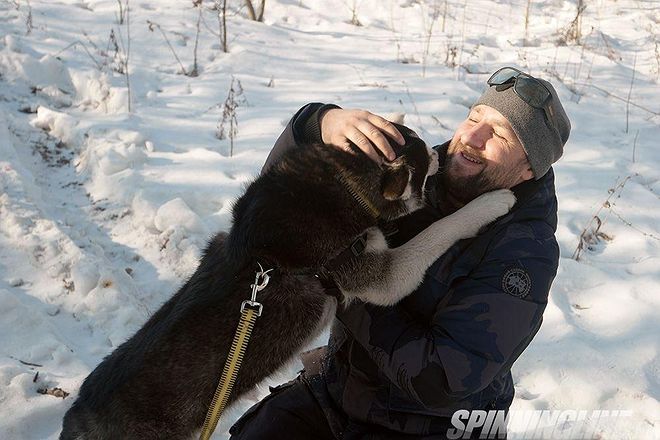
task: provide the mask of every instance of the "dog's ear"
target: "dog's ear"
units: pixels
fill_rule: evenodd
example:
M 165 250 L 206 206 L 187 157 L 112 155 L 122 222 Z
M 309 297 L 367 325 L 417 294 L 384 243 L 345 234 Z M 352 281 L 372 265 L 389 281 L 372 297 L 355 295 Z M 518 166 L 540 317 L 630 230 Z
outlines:
M 410 171 L 403 161 L 403 156 L 390 163 L 384 163 L 385 168 L 381 183 L 381 190 L 385 199 L 391 201 L 403 198 L 407 188 L 408 188 L 411 175 Z

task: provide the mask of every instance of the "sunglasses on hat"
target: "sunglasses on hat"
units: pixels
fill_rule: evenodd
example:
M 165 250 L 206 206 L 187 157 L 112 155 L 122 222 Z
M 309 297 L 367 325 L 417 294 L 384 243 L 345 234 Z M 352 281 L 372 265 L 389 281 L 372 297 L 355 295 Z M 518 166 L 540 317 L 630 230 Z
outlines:
M 552 95 L 546 86 L 539 80 L 517 69 L 510 67 L 503 67 L 493 73 L 486 83 L 490 86 L 500 86 L 511 83 L 513 86 L 513 91 L 526 103 L 535 108 L 543 109 L 548 122 L 556 129 L 554 126 L 554 120 L 551 107 L 548 105 Z

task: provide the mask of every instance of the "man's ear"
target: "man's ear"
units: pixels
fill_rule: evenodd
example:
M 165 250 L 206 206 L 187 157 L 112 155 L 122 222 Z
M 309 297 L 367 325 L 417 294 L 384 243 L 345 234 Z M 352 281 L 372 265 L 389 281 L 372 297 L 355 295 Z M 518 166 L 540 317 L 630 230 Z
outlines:
M 409 184 L 411 174 L 408 168 L 404 165 L 403 158 L 399 158 L 390 164 L 384 164 L 385 168 L 381 182 L 381 190 L 385 199 L 392 201 L 402 198 Z
M 522 172 L 521 174 L 521 178 L 525 181 L 533 179 L 534 175 L 532 170 L 531 167 L 525 167 Z

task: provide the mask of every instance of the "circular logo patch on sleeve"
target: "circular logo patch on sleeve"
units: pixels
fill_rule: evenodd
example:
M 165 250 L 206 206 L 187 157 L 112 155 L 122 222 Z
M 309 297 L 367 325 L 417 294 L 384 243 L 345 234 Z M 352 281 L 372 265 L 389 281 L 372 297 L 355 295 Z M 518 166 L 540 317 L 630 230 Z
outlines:
M 502 289 L 507 293 L 513 296 L 521 298 L 527 296 L 531 289 L 531 279 L 526 271 L 518 267 L 510 267 L 504 273 L 502 279 Z

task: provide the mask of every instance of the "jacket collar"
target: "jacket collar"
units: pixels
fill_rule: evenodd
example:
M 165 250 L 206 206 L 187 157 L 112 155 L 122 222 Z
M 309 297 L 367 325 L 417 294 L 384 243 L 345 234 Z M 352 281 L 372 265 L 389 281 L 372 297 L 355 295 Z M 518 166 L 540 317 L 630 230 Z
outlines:
M 516 204 L 511 212 L 515 218 L 521 220 L 542 219 L 556 230 L 557 222 L 557 205 L 554 182 L 554 173 L 552 168 L 540 179 L 525 181 L 512 188 L 517 200 Z M 449 141 L 433 147 L 438 154 L 439 162 L 439 172 L 429 178 L 427 185 L 427 199 L 432 207 L 443 216 L 449 214 L 443 207 L 442 192 L 439 187 L 443 179 L 439 178 L 444 169 Z

